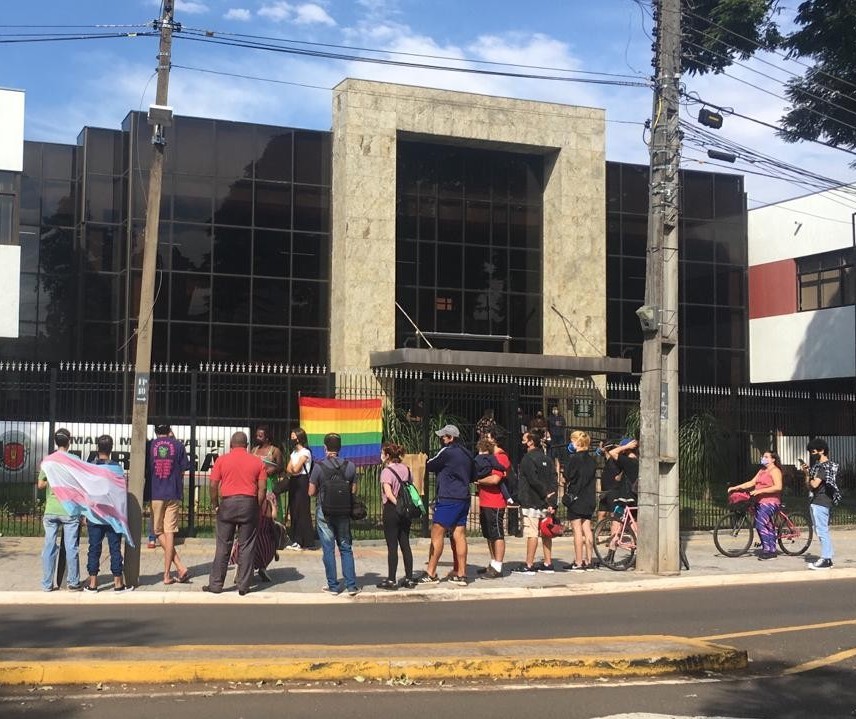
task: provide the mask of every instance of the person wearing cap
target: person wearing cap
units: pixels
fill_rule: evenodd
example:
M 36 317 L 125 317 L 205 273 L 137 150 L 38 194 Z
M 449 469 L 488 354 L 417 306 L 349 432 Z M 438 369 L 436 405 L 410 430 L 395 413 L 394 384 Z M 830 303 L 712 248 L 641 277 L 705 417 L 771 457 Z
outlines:
M 435 583 L 439 581 L 436 571 L 443 548 L 445 531 L 451 530 L 451 544 L 454 557 L 454 572 L 448 581 L 466 586 L 466 570 L 467 552 L 466 525 L 470 507 L 470 486 L 473 470 L 473 458 L 469 451 L 460 444 L 460 431 L 456 426 L 449 424 L 435 432 L 443 445 L 438 453 L 426 462 L 426 470 L 436 474 L 436 485 L 437 499 L 434 511 L 431 535 L 431 548 L 426 573 L 419 581 L 423 583 Z
M 64 546 L 67 571 L 67 588 L 72 591 L 82 590 L 79 569 L 79 541 L 80 521 L 79 517 L 73 517 L 68 514 L 53 493 L 44 470 L 40 470 L 37 480 L 38 489 L 47 491 L 43 519 L 43 525 L 45 529 L 45 540 L 42 556 L 42 588 L 47 593 L 57 588 L 54 584 L 54 573 L 59 553 L 58 538 Z M 61 428 L 54 433 L 54 442 L 58 452 L 68 452 L 71 438 L 69 430 Z
M 175 583 L 176 579 L 172 577 L 171 571 L 173 564 L 178 574 L 177 581 L 184 584 L 190 580 L 189 570 L 182 562 L 175 548 L 175 536 L 178 531 L 179 520 L 183 496 L 183 474 L 190 469 L 190 462 L 183 443 L 175 439 L 168 424 L 163 423 L 155 427 L 156 437 L 150 443 L 148 456 L 149 474 L 151 478 L 151 509 L 153 530 L 164 552 L 164 565 L 163 584 L 168 585 Z

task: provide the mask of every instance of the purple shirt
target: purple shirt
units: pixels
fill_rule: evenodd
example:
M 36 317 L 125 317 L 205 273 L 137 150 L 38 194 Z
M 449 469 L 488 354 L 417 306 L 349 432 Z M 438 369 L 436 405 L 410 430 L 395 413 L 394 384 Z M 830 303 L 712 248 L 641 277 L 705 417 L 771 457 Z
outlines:
M 151 482 L 151 500 L 181 500 L 183 496 L 183 473 L 190 469 L 190 463 L 183 443 L 170 436 L 157 437 L 150 442 L 149 459 Z

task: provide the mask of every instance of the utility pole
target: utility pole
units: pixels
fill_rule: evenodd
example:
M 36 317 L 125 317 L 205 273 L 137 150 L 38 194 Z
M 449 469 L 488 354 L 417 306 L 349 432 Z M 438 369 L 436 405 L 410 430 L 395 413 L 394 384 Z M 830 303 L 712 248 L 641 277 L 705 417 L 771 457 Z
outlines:
M 679 172 L 681 140 L 679 129 L 679 87 L 681 72 L 681 0 L 659 0 L 656 4 L 656 55 L 654 61 L 654 93 L 651 126 L 649 208 L 645 304 L 638 312 L 644 335 L 642 373 L 640 388 L 640 444 L 639 529 L 637 567 L 640 571 L 657 574 L 677 574 L 680 568 L 678 428 L 678 279 Z
M 164 129 L 172 125 L 172 110 L 167 105 L 171 56 L 172 34 L 174 29 L 172 0 L 165 0 L 161 19 L 153 24 L 161 30 L 158 56 L 156 102 L 150 107 L 148 119 L 153 128 L 151 160 L 144 241 L 143 261 L 137 329 L 134 390 L 128 506 L 129 527 L 136 546 L 126 545 L 124 572 L 126 583 L 133 587 L 139 584 L 140 552 L 142 537 L 142 501 L 145 477 L 149 390 L 157 249 L 165 146 Z

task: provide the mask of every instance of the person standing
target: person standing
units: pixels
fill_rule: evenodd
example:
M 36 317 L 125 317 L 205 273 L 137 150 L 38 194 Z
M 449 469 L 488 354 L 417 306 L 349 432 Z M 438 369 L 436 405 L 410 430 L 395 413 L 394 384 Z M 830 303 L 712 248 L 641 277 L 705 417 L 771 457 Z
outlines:
M 210 475 L 210 503 L 216 514 L 216 547 L 208 584 L 202 587 L 203 591 L 218 594 L 223 591 L 230 553 L 236 530 L 240 549 L 235 581 L 239 595 L 244 596 L 249 592 L 252 576 L 260 508 L 265 498 L 267 474 L 262 461 L 248 452 L 248 438 L 246 433 L 239 431 L 233 434 L 230 440 L 230 451 L 215 462 Z
M 757 504 L 755 512 L 755 528 L 759 535 L 763 549 L 758 556 L 758 560 L 767 560 L 777 558 L 776 543 L 777 533 L 773 520 L 781 505 L 781 494 L 783 486 L 783 478 L 779 455 L 773 452 L 765 452 L 760 460 L 761 468 L 752 479 L 744 483 L 729 487 L 728 492 L 739 490 L 750 489 L 750 496 L 757 499 Z
M 480 452 L 483 446 L 489 450 L 501 469 L 494 468 L 488 476 L 476 480 L 479 502 L 479 517 L 482 534 L 488 545 L 490 560 L 488 566 L 478 570 L 484 579 L 502 578 L 505 547 L 504 521 L 507 502 L 500 488 L 500 484 L 504 481 L 511 463 L 508 456 L 488 433 L 478 442 Z
M 386 443 L 382 448 L 380 457 L 383 467 L 380 476 L 382 495 L 382 519 L 384 535 L 387 546 L 388 571 L 387 578 L 377 584 L 377 588 L 392 591 L 400 587 L 411 588 L 416 586 L 413 576 L 413 558 L 409 538 L 412 521 L 410 517 L 401 517 L 397 510 L 397 499 L 401 491 L 407 491 L 403 485 L 404 481 L 412 481 L 410 469 L 401 462 L 405 450 L 401 445 Z M 404 562 L 404 576 L 400 582 L 396 583 L 399 548 Z
M 347 484 L 348 500 L 356 491 L 356 467 L 351 461 L 340 459 L 341 437 L 335 433 L 328 433 L 324 438 L 325 458 L 314 464 L 309 479 L 308 496 L 317 496 L 316 509 L 316 520 L 327 584 L 322 590 L 334 594 L 341 592 L 336 563 L 335 551 L 338 546 L 346 591 L 353 597 L 359 594 L 361 590 L 356 581 L 356 573 L 352 547 L 350 501 L 337 502 L 334 512 L 334 496 L 343 484 Z
M 435 432 L 442 442 L 441 450 L 426 463 L 426 470 L 436 474 L 436 485 L 437 499 L 434 511 L 431 533 L 431 548 L 426 572 L 420 579 L 421 583 L 439 583 L 436 571 L 443 548 L 446 531 L 451 531 L 451 545 L 454 556 L 454 570 L 448 581 L 456 584 L 467 585 L 466 570 L 467 552 L 466 525 L 470 507 L 470 497 L 469 486 L 472 475 L 473 456 L 459 443 L 460 431 L 456 426 L 448 424 Z
M 555 514 L 557 495 L 557 481 L 552 462 L 544 450 L 540 433 L 531 431 L 524 434 L 522 443 L 526 452 L 519 465 L 518 494 L 523 520 L 523 535 L 526 539 L 526 563 L 513 571 L 527 575 L 533 575 L 538 572 L 553 573 L 554 569 L 552 561 L 552 537 L 542 537 L 543 561 L 539 567 L 534 564 L 540 533 L 540 521 L 550 514 Z
M 497 426 L 493 408 L 485 408 L 483 414 L 476 424 L 475 428 L 477 440 L 487 437 L 488 435 L 495 436 L 497 431 Z
M 171 571 L 174 564 L 178 574 L 177 580 L 180 584 L 190 581 L 190 572 L 182 562 L 175 547 L 175 537 L 179 528 L 179 521 L 184 490 L 183 474 L 190 469 L 190 462 L 183 443 L 171 436 L 171 427 L 164 423 L 155 427 L 156 437 L 149 444 L 148 462 L 151 481 L 151 509 L 153 530 L 164 553 L 164 562 L 163 585 L 175 584 L 176 578 L 172 577 Z
M 262 424 L 257 427 L 254 436 L 252 453 L 263 461 L 267 474 L 267 482 L 266 491 L 274 494 L 279 512 L 279 516 L 284 516 L 284 501 L 283 496 L 288 484 L 282 484 L 282 475 L 284 468 L 284 462 L 282 450 L 274 443 L 268 425 Z
M 554 461 L 556 471 L 558 476 L 565 462 L 568 452 L 566 448 L 567 442 L 567 430 L 565 417 L 560 412 L 558 406 L 553 405 L 548 420 L 548 436 L 550 452 L 550 456 Z
M 84 587 L 85 592 L 98 592 L 97 581 L 100 563 L 100 559 L 104 537 L 107 539 L 110 558 L 110 568 L 113 579 L 113 588 L 115 592 L 133 591 L 134 587 L 125 585 L 123 577 L 123 559 L 121 547 L 121 535 L 115 528 L 108 524 L 104 524 L 87 519 L 88 543 L 88 553 L 87 560 L 88 582 Z M 116 461 L 112 459 L 113 440 L 111 436 L 105 434 L 98 437 L 96 441 L 97 454 L 93 464 L 108 466 L 124 478 L 124 474 Z
M 821 547 L 821 555 L 818 560 L 807 565 L 810 570 L 832 569 L 834 552 L 829 532 L 829 519 L 833 504 L 833 495 L 837 486 L 838 464 L 830 460 L 828 444 L 822 439 L 816 438 L 808 442 L 807 449 L 810 455 L 810 467 L 802 466 L 811 501 L 810 508 L 813 524 L 817 532 Z
M 585 570 L 593 567 L 593 539 L 591 519 L 596 507 L 596 461 L 590 452 L 591 440 L 590 435 L 584 431 L 574 431 L 571 435 L 571 445 L 575 450 L 569 456 L 564 468 L 565 486 L 565 495 L 562 502 L 567 506 L 568 517 L 572 524 L 575 558 L 574 563 L 567 568 L 574 570 Z
M 67 570 L 67 588 L 72 591 L 82 591 L 79 568 L 79 537 L 80 521 L 79 517 L 70 515 L 53 493 L 46 472 L 40 469 L 37 481 L 38 490 L 46 490 L 43 524 L 45 531 L 45 540 L 42 555 L 42 588 L 46 593 L 58 588 L 54 584 L 54 574 L 60 548 L 64 548 L 65 563 Z M 54 433 L 54 442 L 57 447 L 56 451 L 66 453 L 70 447 L 71 435 L 68 429 L 60 428 Z M 57 572 L 57 584 L 61 583 L 61 573 Z M 56 544 L 59 538 L 61 547 Z
M 286 469 L 290 477 L 288 492 L 289 500 L 289 512 L 291 519 L 291 536 L 293 543 L 286 548 L 297 551 L 314 547 L 315 532 L 312 526 L 309 487 L 309 480 L 313 463 L 311 451 L 308 447 L 308 440 L 305 432 L 302 428 L 298 427 L 291 431 L 290 440 L 292 450 Z

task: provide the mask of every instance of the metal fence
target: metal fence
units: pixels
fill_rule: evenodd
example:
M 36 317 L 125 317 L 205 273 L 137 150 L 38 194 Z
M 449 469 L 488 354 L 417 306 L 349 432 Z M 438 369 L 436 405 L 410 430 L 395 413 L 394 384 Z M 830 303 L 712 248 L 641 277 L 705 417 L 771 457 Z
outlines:
M 558 407 L 568 429 L 586 429 L 596 441 L 635 433 L 638 423 L 639 386 L 631 382 L 593 382 L 588 380 L 484 374 L 476 372 L 421 372 L 402 370 L 333 374 L 323 367 L 211 364 L 198 366 L 154 366 L 151 373 L 150 425 L 167 421 L 186 444 L 194 466 L 187 475 L 183 525 L 189 534 L 211 532 L 213 519 L 208 501 L 208 475 L 215 459 L 226 450 L 232 431 L 268 424 L 275 439 L 283 440 L 299 422 L 298 398 L 302 395 L 346 399 L 383 398 L 384 437 L 402 443 L 418 465 L 439 446 L 433 431 L 450 421 L 461 428 L 463 441 L 473 446 L 476 424 L 487 409 L 492 410 L 502 441 L 514 462 L 519 461 L 521 424 L 529 424 L 536 413 Z M 854 523 L 853 497 L 856 492 L 856 399 L 850 394 L 819 394 L 759 388 L 681 387 L 680 392 L 681 444 L 681 524 L 684 529 L 710 528 L 725 510 L 725 486 L 750 477 L 763 450 L 778 450 L 786 466 L 804 454 L 805 441 L 816 435 L 828 438 L 834 458 L 841 463 L 846 504 L 832 515 L 837 523 Z M 114 456 L 127 469 L 131 464 L 130 445 L 133 368 L 124 364 L 66 363 L 58 365 L 0 362 L 0 533 L 37 535 L 41 530 L 41 501 L 35 485 L 40 459 L 51 450 L 51 438 L 56 428 L 66 425 L 73 435 L 72 450 L 87 459 L 94 453 L 94 439 L 105 431 L 115 438 Z M 380 497 L 377 466 L 360 470 L 361 493 L 369 508 L 369 517 L 355 525 L 355 537 L 381 536 Z M 786 467 L 786 495 L 790 504 L 805 503 L 801 479 Z M 425 479 L 425 501 L 433 499 L 433 478 Z M 475 502 L 469 529 L 478 528 Z M 413 531 L 427 531 L 427 520 Z

